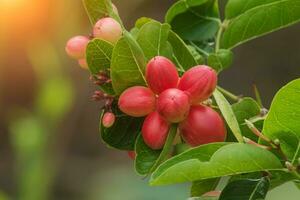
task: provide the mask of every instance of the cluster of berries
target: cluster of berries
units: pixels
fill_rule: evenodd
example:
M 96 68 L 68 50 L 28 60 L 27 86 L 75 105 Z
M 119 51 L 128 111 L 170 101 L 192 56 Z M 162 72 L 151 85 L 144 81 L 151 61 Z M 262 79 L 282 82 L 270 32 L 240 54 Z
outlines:
M 98 38 L 114 44 L 117 42 L 122 35 L 122 28 L 120 24 L 114 19 L 109 17 L 104 17 L 97 21 L 93 28 L 93 31 L 90 37 L 86 36 L 76 36 L 72 38 L 68 41 L 66 46 L 65 49 L 68 55 L 72 58 L 76 59 L 81 67 L 85 69 L 88 69 L 88 65 L 86 59 L 86 49 L 88 44 L 90 40 L 94 38 Z M 115 13 L 118 13 L 117 9 L 113 4 L 113 9 Z
M 162 149 L 167 138 L 171 123 L 179 123 L 179 129 L 181 136 L 186 142 L 192 146 L 196 146 L 208 143 L 225 141 L 226 135 L 226 129 L 223 120 L 219 114 L 211 108 L 201 103 L 210 97 L 215 89 L 217 82 L 217 74 L 213 69 L 207 66 L 203 65 L 196 66 L 185 72 L 180 79 L 175 65 L 168 59 L 161 56 L 157 56 L 150 60 L 146 69 L 146 79 L 148 87 L 142 86 L 135 86 L 127 89 L 121 95 L 118 103 L 120 110 L 130 116 L 137 117 L 142 117 L 146 116 L 142 129 L 142 135 L 146 144 L 153 149 Z

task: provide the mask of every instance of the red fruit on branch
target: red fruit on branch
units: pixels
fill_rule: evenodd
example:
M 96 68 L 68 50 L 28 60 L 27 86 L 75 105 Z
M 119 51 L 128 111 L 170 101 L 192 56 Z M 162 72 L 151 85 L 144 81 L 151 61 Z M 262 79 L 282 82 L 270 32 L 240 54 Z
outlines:
M 110 112 L 106 112 L 103 116 L 102 119 L 102 123 L 105 128 L 111 128 L 109 127 L 113 126 L 114 123 L 116 118 L 114 114 Z
M 142 135 L 145 143 L 151 148 L 155 150 L 162 149 L 166 141 L 168 134 L 169 129 L 170 127 L 169 123 L 162 118 L 159 114 L 158 112 L 153 112 L 147 116 L 143 124 L 142 131 Z
M 127 153 L 129 157 L 133 160 L 135 160 L 136 156 L 136 155 L 135 151 L 128 151 Z
M 72 38 L 67 42 L 65 49 L 68 55 L 73 58 L 76 59 L 81 59 L 85 57 L 86 48 L 88 43 L 89 43 L 89 38 L 84 36 L 76 36 Z
M 188 92 L 190 95 L 191 100 L 192 104 L 196 104 L 205 100 L 209 98 L 212 94 L 216 87 L 217 83 L 217 73 L 211 68 L 207 66 L 203 65 L 199 65 L 199 66 L 194 67 L 185 72 L 180 81 L 178 87 L 181 90 Z
M 167 89 L 172 88 L 176 88 L 179 80 L 179 76 L 175 65 L 168 59 L 164 57 L 160 56 L 157 56 L 152 59 L 151 59 L 147 65 L 146 72 L 146 79 L 148 84 L 150 88 L 154 93 L 159 94 Z
M 95 25 L 93 29 L 93 36 L 96 38 L 102 39 L 114 44 L 115 43 L 121 38 L 122 34 L 122 28 L 120 24 L 114 19 L 109 17 L 107 17 L 99 20 Z
M 155 110 L 155 106 L 156 98 L 154 93 L 148 88 L 141 86 L 136 86 L 129 88 L 122 93 L 119 99 L 119 100 L 118 104 L 121 111 L 130 116 L 136 117 L 140 117 L 145 116 L 154 111 Z
M 176 123 L 177 123 L 184 120 L 187 116 L 190 109 L 190 103 L 189 96 L 184 92 L 180 90 L 173 88 L 172 89 L 168 89 L 161 93 L 157 101 L 157 110 L 161 116 L 169 122 Z
M 190 110 L 189 114 L 186 120 L 182 122 L 179 126 L 180 131 L 183 138 L 186 142 L 192 146 L 198 146 L 204 144 L 216 142 L 221 142 L 225 141 L 226 135 L 226 129 L 223 120 L 219 114 L 211 108 L 206 106 L 200 105 L 192 106 Z

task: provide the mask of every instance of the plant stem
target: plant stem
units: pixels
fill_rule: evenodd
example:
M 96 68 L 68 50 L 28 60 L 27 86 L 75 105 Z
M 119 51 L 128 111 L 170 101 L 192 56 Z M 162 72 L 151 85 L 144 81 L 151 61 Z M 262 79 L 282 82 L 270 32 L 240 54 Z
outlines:
M 194 42 L 190 41 L 189 42 L 197 51 L 201 53 L 205 56 L 208 57 L 209 55 L 209 53 L 198 47 Z
M 259 104 L 260 108 L 264 108 L 264 105 L 263 107 L 261 96 L 259 91 L 256 85 L 254 83 L 253 87 L 257 102 Z
M 173 145 L 173 142 L 177 133 L 178 124 L 172 124 L 172 125 L 169 131 L 167 140 L 164 146 L 162 151 L 161 152 L 159 157 L 156 162 L 151 169 L 150 172 L 152 172 L 163 162 L 170 151 Z
M 224 25 L 226 21 L 223 21 L 225 22 L 219 24 L 219 29 L 217 35 L 216 40 L 215 53 L 216 51 L 217 53 L 220 48 L 220 44 L 222 35 L 225 28 L 225 25 Z
M 223 88 L 219 86 L 217 86 L 217 89 L 226 96 L 230 98 L 235 101 L 240 101 L 241 97 L 234 94 Z

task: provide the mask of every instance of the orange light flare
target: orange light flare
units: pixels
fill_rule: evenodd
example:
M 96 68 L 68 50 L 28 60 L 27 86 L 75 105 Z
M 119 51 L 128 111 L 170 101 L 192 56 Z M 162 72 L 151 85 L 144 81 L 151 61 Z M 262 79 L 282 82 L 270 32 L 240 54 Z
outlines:
M 50 9 L 49 8 L 49 0 L 0 0 L 0 22 L 1 26 L 0 33 L 1 31 L 0 37 L 4 37 L 9 41 L 13 40 L 17 40 L 18 42 L 23 41 L 28 41 L 28 37 L 30 38 L 36 34 L 40 34 L 42 30 L 47 30 L 47 18 L 49 18 Z

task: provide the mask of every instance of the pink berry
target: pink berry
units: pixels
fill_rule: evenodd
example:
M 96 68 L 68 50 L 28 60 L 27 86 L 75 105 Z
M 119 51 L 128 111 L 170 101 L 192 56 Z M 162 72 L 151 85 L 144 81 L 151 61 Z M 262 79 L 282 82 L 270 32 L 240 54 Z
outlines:
M 81 59 L 85 57 L 86 48 L 89 42 L 89 38 L 84 36 L 76 36 L 72 38 L 67 42 L 65 49 L 68 55 L 73 58 L 76 59 Z
M 179 127 L 181 135 L 186 142 L 192 146 L 198 146 L 204 144 L 216 142 L 221 142 L 225 141 L 226 135 L 226 129 L 222 117 L 215 111 L 211 108 L 206 106 L 200 105 L 192 106 L 190 110 L 189 114 L 186 120 L 180 123 Z
M 155 109 L 156 98 L 155 95 L 149 88 L 141 86 L 135 86 L 130 88 L 129 88 L 122 93 L 119 99 L 119 100 L 118 104 L 121 111 L 130 116 L 136 117 L 140 117 L 145 116 L 154 111 Z
M 106 112 L 103 116 L 102 119 L 102 123 L 105 128 L 109 128 L 113 126 L 114 123 L 116 118 L 114 114 L 110 112 Z
M 217 75 L 215 71 L 211 68 L 207 66 L 202 65 L 191 68 L 186 72 L 185 72 L 180 81 L 178 87 L 181 90 L 188 92 L 190 95 L 191 100 L 192 104 L 197 104 L 209 98 L 212 94 L 216 87 L 217 81 Z
M 129 157 L 133 160 L 135 160 L 136 156 L 136 155 L 135 151 L 128 151 L 127 153 Z
M 152 58 L 147 65 L 146 72 L 146 77 L 148 84 L 150 88 L 154 93 L 159 94 L 167 89 L 172 88 L 176 88 L 178 83 L 179 77 L 176 67 L 170 60 L 164 57 L 160 56 L 155 56 L 157 57 Z
M 114 44 L 121 38 L 122 34 L 122 28 L 120 24 L 114 19 L 109 17 L 107 17 L 99 20 L 95 25 L 93 31 L 93 36 L 96 38 L 102 39 Z
M 88 69 L 88 65 L 86 60 L 87 59 L 83 58 L 78 60 L 78 64 L 79 64 L 81 68 L 86 69 Z
M 170 127 L 169 123 L 164 120 L 159 114 L 158 112 L 153 112 L 147 116 L 143 124 L 142 130 L 142 134 L 144 141 L 150 148 L 155 150 L 160 149 L 162 149 L 166 141 L 168 134 L 169 129 Z
M 189 96 L 184 92 L 180 90 L 173 88 L 172 89 L 168 89 L 161 93 L 157 101 L 157 110 L 163 118 L 165 118 L 168 122 L 177 123 L 184 120 L 187 116 L 190 108 L 190 103 Z

